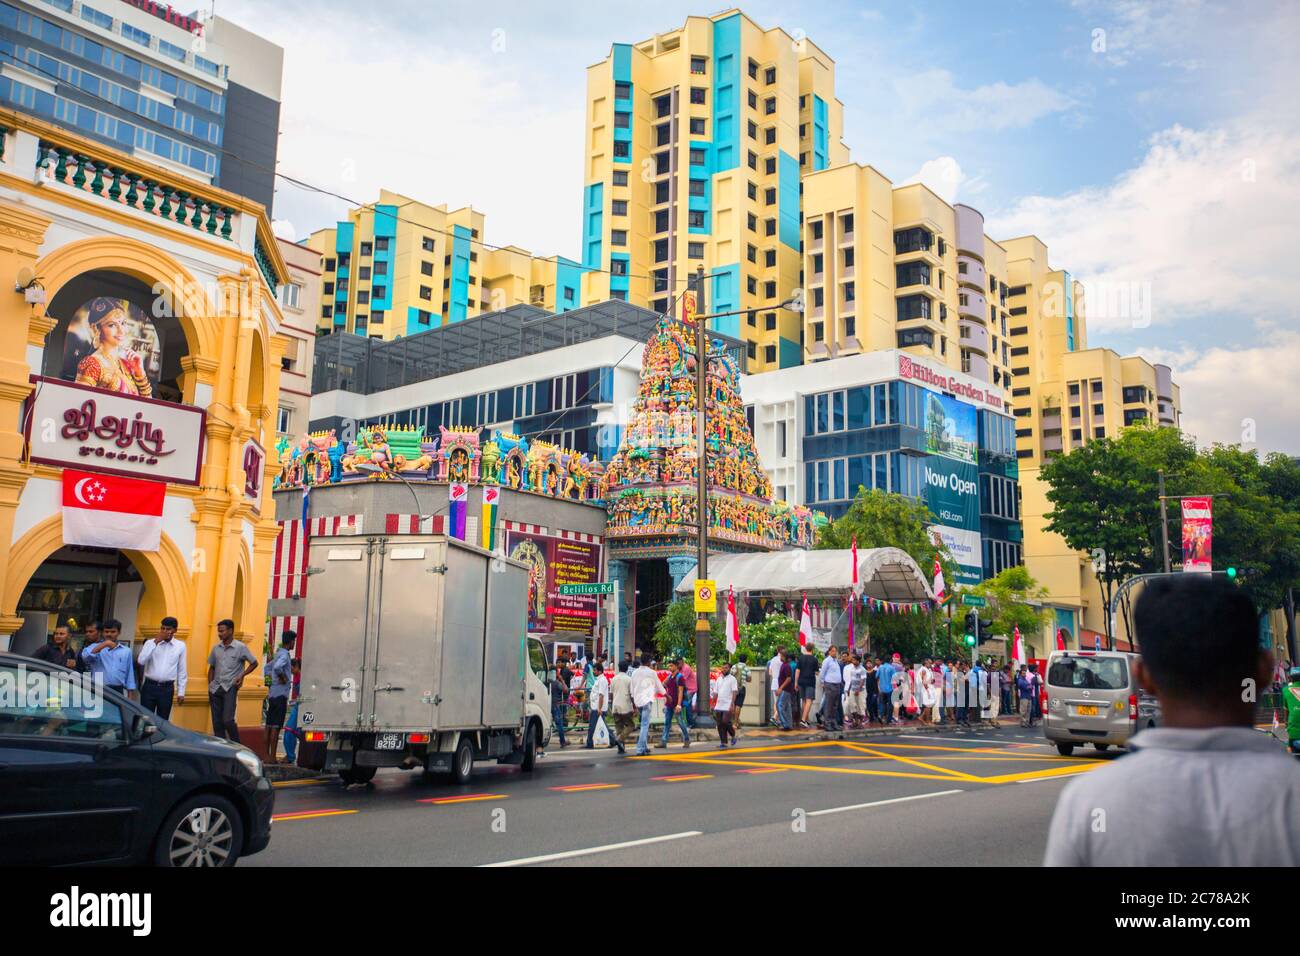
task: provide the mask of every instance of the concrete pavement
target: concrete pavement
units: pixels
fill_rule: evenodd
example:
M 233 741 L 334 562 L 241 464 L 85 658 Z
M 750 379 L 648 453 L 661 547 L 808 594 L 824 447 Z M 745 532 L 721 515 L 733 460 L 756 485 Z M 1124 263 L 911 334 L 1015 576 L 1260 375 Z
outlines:
M 742 740 L 734 750 L 703 743 L 657 751 L 645 758 L 621 758 L 613 751 L 554 751 L 530 774 L 496 764 L 479 764 L 470 783 L 459 788 L 398 771 L 381 771 L 371 787 L 345 788 L 336 781 L 306 781 L 277 789 L 276 821 L 270 847 L 240 865 L 568 865 L 655 865 L 691 862 L 743 865 L 797 864 L 1034 865 L 1041 861 L 1048 821 L 1063 782 L 1117 756 L 1090 752 L 1064 759 L 1036 733 L 1016 727 L 997 731 L 908 732 L 847 740 Z

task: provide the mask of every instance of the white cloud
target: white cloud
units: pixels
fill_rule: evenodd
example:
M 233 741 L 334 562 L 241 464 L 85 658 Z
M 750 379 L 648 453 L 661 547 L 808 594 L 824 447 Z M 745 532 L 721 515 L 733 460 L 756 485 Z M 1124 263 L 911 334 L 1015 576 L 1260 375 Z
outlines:
M 288 242 L 296 242 L 298 239 L 297 229 L 293 223 L 287 220 L 281 219 L 275 219 L 272 223 L 272 231 L 275 236 Z
M 1000 81 L 968 89 L 960 88 L 949 71 L 940 68 L 910 73 L 904 78 L 894 82 L 894 91 L 898 104 L 907 115 L 924 118 L 925 125 L 947 132 L 992 132 L 1029 126 L 1043 117 L 1070 109 L 1077 104 L 1072 98 L 1035 78 L 1012 84 Z
M 1295 223 L 1300 221 L 1300 131 L 1245 120 L 1228 128 L 1197 130 L 1174 126 L 1153 136 L 1142 162 L 1109 184 L 1052 197 L 1032 196 L 989 218 L 990 234 L 1009 237 L 1035 233 L 1049 245 L 1054 266 L 1067 269 L 1091 288 L 1110 290 L 1112 308 L 1103 308 L 1101 296 L 1089 294 L 1088 324 L 1091 331 L 1142 327 L 1142 322 L 1114 307 L 1116 290 L 1151 298 L 1150 324 L 1167 328 L 1166 338 L 1188 319 L 1213 318 L 1221 323 L 1220 338 L 1240 331 L 1243 323 L 1262 318 L 1295 317 L 1300 296 L 1295 265 Z
M 941 156 L 923 163 L 918 171 L 899 185 L 922 183 L 950 204 L 956 201 L 959 191 L 967 179 L 956 159 L 951 156 Z
M 1169 364 L 1181 389 L 1184 431 L 1195 437 L 1201 446 L 1213 443 L 1240 444 L 1266 452 L 1282 451 L 1293 455 L 1300 454 L 1300 391 L 1288 385 L 1294 369 L 1300 368 L 1300 333 L 1293 329 L 1276 331 L 1266 342 L 1245 348 L 1213 347 L 1207 350 L 1183 349 L 1172 351 L 1141 349 L 1147 360 Z

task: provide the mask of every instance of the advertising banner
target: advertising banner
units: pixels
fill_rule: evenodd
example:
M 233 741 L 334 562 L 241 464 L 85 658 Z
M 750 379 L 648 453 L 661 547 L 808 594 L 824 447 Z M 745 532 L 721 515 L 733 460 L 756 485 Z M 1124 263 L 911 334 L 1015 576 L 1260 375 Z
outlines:
M 952 397 L 925 390 L 924 426 L 926 437 L 926 450 L 932 454 L 945 456 L 972 463 L 977 463 L 978 435 L 977 409 L 972 405 L 961 402 Z
M 1182 521 L 1183 571 L 1207 573 L 1212 570 L 1212 497 L 1186 497 L 1181 499 Z
M 958 564 L 957 582 L 963 584 L 978 584 L 982 577 L 982 549 L 980 524 L 978 471 L 974 463 L 931 454 L 925 461 L 926 502 L 938 522 L 929 529 L 940 538 Z
M 560 593 L 560 585 L 592 584 L 600 581 L 601 553 L 599 544 L 513 530 L 507 533 L 506 551 L 509 557 L 529 565 L 528 631 L 538 633 L 572 632 L 593 635 L 598 613 L 598 595 L 564 595 Z

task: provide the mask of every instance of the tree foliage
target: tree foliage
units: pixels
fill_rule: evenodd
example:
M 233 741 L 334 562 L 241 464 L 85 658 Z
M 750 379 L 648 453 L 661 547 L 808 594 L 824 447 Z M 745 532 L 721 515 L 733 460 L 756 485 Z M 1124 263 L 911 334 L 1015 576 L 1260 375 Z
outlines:
M 969 593 L 985 597 L 987 601 L 986 609 L 977 609 L 980 619 L 992 621 L 992 633 L 1010 638 L 1018 626 L 1025 641 L 1038 635 L 1052 615 L 1039 604 L 1048 598 L 1048 594 L 1029 573 L 1026 567 L 1022 565 L 1004 569 L 997 575 L 968 590 Z

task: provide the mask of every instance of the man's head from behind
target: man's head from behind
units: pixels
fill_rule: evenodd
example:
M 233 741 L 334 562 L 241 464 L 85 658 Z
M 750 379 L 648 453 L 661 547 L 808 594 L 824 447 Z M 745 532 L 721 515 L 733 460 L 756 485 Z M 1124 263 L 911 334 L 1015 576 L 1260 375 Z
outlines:
M 1134 606 L 1133 619 L 1141 658 L 1136 673 L 1141 686 L 1159 697 L 1167 722 L 1173 725 L 1209 726 L 1218 723 L 1250 722 L 1254 698 L 1243 701 L 1243 680 L 1254 680 L 1257 687 L 1267 683 L 1272 664 L 1259 642 L 1256 611 L 1248 598 L 1235 584 L 1207 575 L 1188 574 L 1173 578 L 1157 578 L 1146 585 Z

